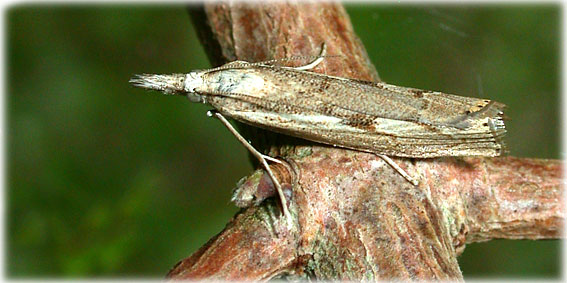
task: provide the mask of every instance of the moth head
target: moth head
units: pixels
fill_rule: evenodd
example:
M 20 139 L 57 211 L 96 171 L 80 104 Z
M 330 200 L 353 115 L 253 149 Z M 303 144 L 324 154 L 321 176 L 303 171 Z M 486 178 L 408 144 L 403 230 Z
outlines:
M 184 92 L 184 88 L 185 74 L 156 75 L 158 74 L 139 74 L 132 77 L 129 82 L 134 86 L 150 90 L 160 91 L 166 94 L 178 94 L 182 95 Z
M 198 93 L 197 89 L 204 84 L 202 76 L 203 75 L 203 71 L 196 70 L 188 73 L 185 75 L 184 84 L 184 89 L 185 93 L 190 101 L 198 103 L 205 102 L 204 96 Z
M 197 89 L 203 85 L 202 71 L 194 71 L 187 74 L 172 74 L 168 75 L 146 74 L 135 75 L 130 79 L 130 83 L 134 86 L 150 90 L 160 91 L 166 94 L 184 95 L 188 97 L 191 102 L 205 102 L 204 96 L 198 93 Z

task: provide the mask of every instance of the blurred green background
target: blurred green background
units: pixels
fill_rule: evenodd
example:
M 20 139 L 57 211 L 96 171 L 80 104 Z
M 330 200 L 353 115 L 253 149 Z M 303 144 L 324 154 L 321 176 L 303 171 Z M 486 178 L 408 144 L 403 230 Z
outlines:
M 167 97 L 130 87 L 127 80 L 135 73 L 170 73 L 210 67 L 184 6 L 48 5 L 17 5 L 6 9 L 7 107 L 7 210 L 6 275 L 13 278 L 48 277 L 162 277 L 178 260 L 189 255 L 224 227 L 237 210 L 229 201 L 235 182 L 252 171 L 246 151 L 218 121 L 205 117 L 206 106 L 193 104 L 181 97 Z M 400 85 L 493 99 L 508 104 L 508 140 L 511 156 L 559 159 L 561 6 L 551 5 L 429 6 L 389 5 L 347 6 L 354 26 L 384 81 Z M 560 241 L 510 241 L 500 240 L 469 245 L 459 259 L 465 278 L 522 277 L 558 278 L 560 271 Z

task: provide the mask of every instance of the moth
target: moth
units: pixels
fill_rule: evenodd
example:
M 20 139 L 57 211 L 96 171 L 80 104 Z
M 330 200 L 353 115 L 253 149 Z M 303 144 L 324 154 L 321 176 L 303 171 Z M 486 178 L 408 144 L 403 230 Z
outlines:
M 394 167 L 396 166 L 387 156 L 418 158 L 431 158 L 447 156 L 500 156 L 505 149 L 504 138 L 506 131 L 503 119 L 504 104 L 486 99 L 480 99 L 392 85 L 381 82 L 372 82 L 327 75 L 308 71 L 323 60 L 324 56 L 320 56 L 310 64 L 299 67 L 288 67 L 275 64 L 271 61 L 255 63 L 240 61 L 231 62 L 216 68 L 192 71 L 186 74 L 157 75 L 149 74 L 136 75 L 130 81 L 134 86 L 166 93 L 188 96 L 189 101 L 208 104 L 218 111 L 214 115 L 218 118 L 226 116 L 249 125 L 325 144 L 378 154 Z

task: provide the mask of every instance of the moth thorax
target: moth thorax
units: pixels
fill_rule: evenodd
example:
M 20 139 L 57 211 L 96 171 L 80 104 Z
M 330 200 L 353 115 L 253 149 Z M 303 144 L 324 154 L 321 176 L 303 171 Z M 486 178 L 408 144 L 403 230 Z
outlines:
M 184 89 L 188 98 L 191 102 L 195 102 L 197 103 L 201 102 L 205 102 L 202 94 L 201 96 L 199 89 L 204 86 L 203 75 L 203 71 L 194 71 L 187 74 L 184 79 Z
M 216 72 L 206 79 L 208 83 L 214 92 L 227 93 L 237 93 L 251 95 L 255 95 L 264 93 L 268 83 L 265 80 L 262 76 L 253 72 L 247 72 L 251 70 L 231 70 L 229 69 Z

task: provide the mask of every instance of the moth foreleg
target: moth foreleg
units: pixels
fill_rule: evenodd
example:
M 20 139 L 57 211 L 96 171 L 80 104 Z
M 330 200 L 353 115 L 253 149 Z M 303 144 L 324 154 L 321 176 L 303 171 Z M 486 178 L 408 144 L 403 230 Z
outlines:
M 326 53 L 326 45 L 324 42 L 322 45 L 322 49 L 320 55 L 314 60 L 306 65 L 297 67 L 295 67 L 292 69 L 299 70 L 308 70 L 312 69 L 322 62 L 324 60 Z
M 272 180 L 275 186 L 279 196 L 283 211 L 283 213 L 286 219 L 288 227 L 291 227 L 291 216 L 287 206 L 287 200 L 284 194 L 281 186 L 279 182 L 270 168 L 266 160 L 278 163 L 283 163 L 276 159 L 263 154 L 256 150 L 245 138 L 241 136 L 238 132 L 228 121 L 222 114 L 217 111 L 212 110 L 207 112 L 207 115 L 212 117 L 214 116 L 236 137 L 238 141 L 244 145 L 259 161 L 265 169 Z

